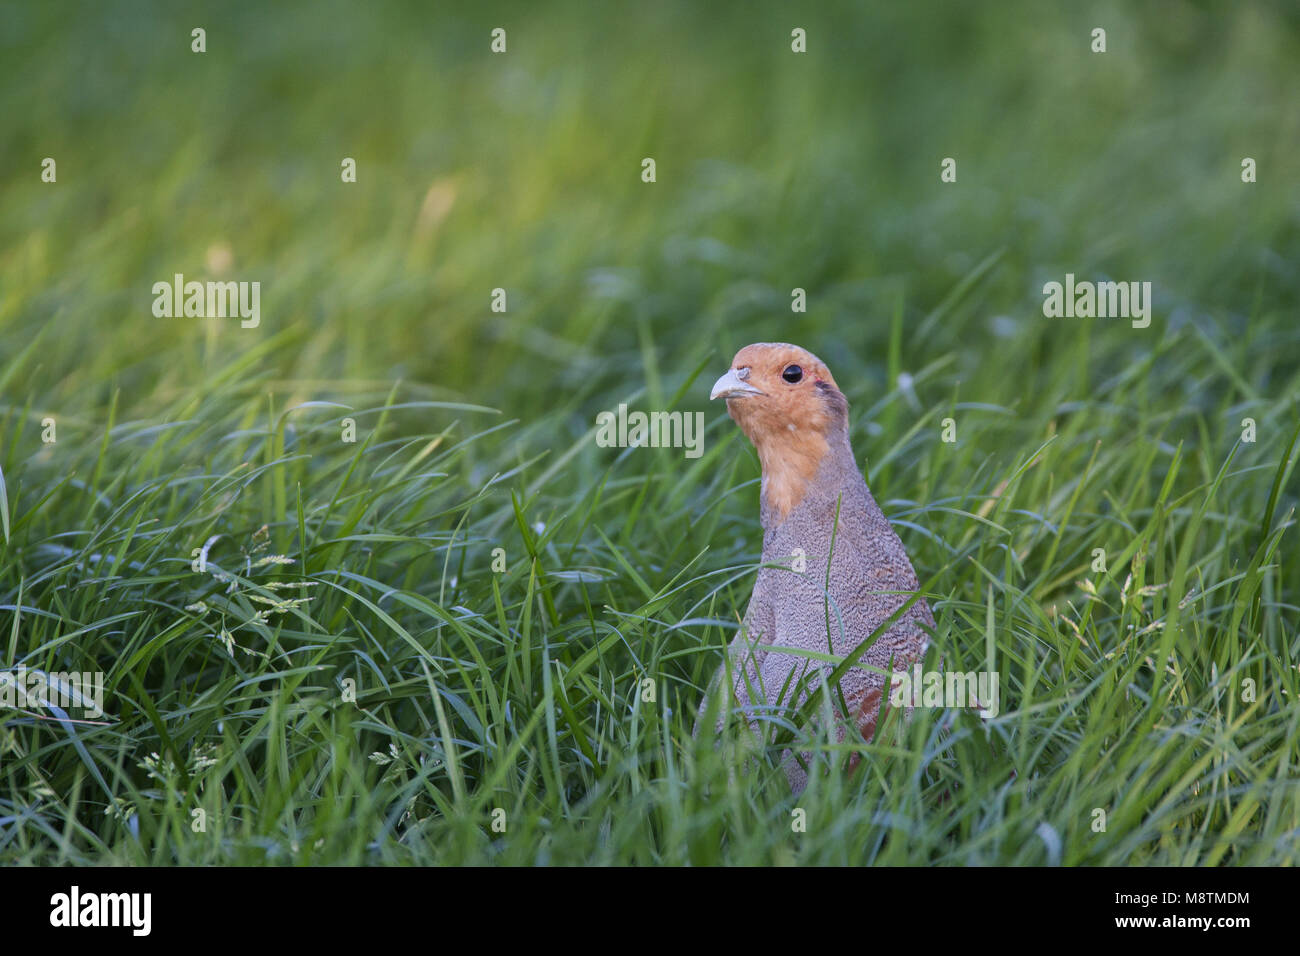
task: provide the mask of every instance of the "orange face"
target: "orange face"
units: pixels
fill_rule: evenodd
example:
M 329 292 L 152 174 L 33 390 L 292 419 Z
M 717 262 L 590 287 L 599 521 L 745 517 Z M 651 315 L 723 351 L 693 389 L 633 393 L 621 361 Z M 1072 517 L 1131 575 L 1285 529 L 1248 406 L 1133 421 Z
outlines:
M 825 364 L 809 352 L 797 346 L 780 343 L 758 343 L 739 350 L 728 372 L 715 383 L 710 398 L 726 398 L 729 413 L 754 444 L 763 468 L 764 499 L 782 518 L 797 504 L 838 432 L 847 430 L 847 404 Z

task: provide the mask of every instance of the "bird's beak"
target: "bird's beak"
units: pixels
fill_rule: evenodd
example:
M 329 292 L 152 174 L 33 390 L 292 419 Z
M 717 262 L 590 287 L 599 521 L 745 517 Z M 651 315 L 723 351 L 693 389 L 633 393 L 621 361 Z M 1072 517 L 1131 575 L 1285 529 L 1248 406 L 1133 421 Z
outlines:
M 759 389 L 742 380 L 739 375 L 737 369 L 730 369 L 716 381 L 711 391 L 710 399 L 725 398 L 729 399 L 752 395 L 759 395 L 763 394 Z

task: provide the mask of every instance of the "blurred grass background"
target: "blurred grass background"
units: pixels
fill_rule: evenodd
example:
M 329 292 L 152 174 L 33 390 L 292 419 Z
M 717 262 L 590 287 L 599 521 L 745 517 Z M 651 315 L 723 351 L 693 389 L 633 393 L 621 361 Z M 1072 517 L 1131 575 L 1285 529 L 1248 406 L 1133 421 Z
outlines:
M 0 576 L 2 664 L 109 671 L 111 727 L 77 727 L 17 717 L 0 738 L 0 853 L 21 860 L 229 861 L 1276 862 L 1294 857 L 1300 812 L 1295 783 L 1296 558 L 1281 536 L 1297 496 L 1289 467 L 1300 373 L 1300 10 L 1293 4 L 1159 2 L 1133 4 L 276 4 L 5 4 L 0 7 L 0 504 L 7 524 Z M 979 666 L 990 640 L 1015 676 L 998 729 L 923 719 L 875 770 L 809 793 L 836 822 L 790 845 L 787 796 L 772 773 L 706 799 L 727 773 L 689 745 L 689 716 L 747 597 L 759 545 L 755 458 L 705 391 L 739 346 L 758 340 L 796 341 L 827 359 L 850 399 L 857 454 L 931 591 L 949 659 Z M 707 411 L 707 455 L 599 449 L 590 439 L 596 413 L 620 403 Z M 153 318 L 151 285 L 176 274 L 262 282 L 261 328 L 229 320 Z M 1153 325 L 1042 317 L 1042 284 L 1065 276 L 1152 282 Z M 1268 688 L 1248 721 L 1222 728 L 1220 674 L 1237 668 Z M 1109 612 L 1072 614 L 1095 546 L 1110 550 Z M 211 557 L 240 587 L 188 570 L 192 550 L 219 533 Z M 287 592 L 271 583 L 315 583 L 309 604 L 257 616 Z M 222 827 L 189 835 L 188 811 L 206 799 Z M 1091 808 L 1127 806 L 1109 836 L 1089 830 Z M 501 804 L 516 822 L 508 837 L 486 830 L 485 812 Z M 662 685 L 653 707 L 628 696 L 645 674 Z M 165 786 L 141 761 L 156 750 L 174 759 Z M 1181 654 L 1169 688 L 1148 661 Z M 1234 447 L 1245 416 L 1258 420 L 1259 442 Z M 347 677 L 365 689 L 357 708 L 337 702 Z M 342 416 L 357 419 L 360 446 L 338 441 Z M 939 420 L 958 419 L 958 446 L 939 443 Z M 790 313 L 791 288 L 807 289 L 808 313 Z M 508 53 L 488 52 L 496 26 L 508 29 Z M 58 184 L 39 181 L 43 157 L 57 159 Z M 808 53 L 790 52 L 791 28 L 807 30 Z M 1242 157 L 1258 161 L 1258 183 L 1241 183 Z M 342 158 L 357 159 L 358 183 L 340 182 Z M 957 159 L 957 183 L 940 183 L 942 158 Z M 276 553 L 296 564 L 255 568 L 255 556 Z M 508 574 L 488 568 L 496 546 L 507 548 Z M 207 53 L 189 51 L 193 27 L 207 30 Z M 1107 29 L 1107 53 L 1089 52 L 1095 26 Z M 208 745 L 216 768 L 184 769 Z M 43 418 L 57 420 L 57 443 L 40 442 Z M 393 742 L 405 775 L 377 759 Z M 657 183 L 640 181 L 645 156 L 657 160 Z M 488 309 L 496 287 L 508 292 L 507 313 Z

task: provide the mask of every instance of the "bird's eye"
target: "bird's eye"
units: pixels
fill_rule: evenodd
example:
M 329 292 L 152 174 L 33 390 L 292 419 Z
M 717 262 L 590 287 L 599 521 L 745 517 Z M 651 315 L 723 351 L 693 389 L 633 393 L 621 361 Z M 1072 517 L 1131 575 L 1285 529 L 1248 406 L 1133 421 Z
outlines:
M 803 376 L 803 370 L 797 365 L 790 365 L 785 368 L 782 374 L 783 379 L 787 382 L 793 384 L 799 382 Z

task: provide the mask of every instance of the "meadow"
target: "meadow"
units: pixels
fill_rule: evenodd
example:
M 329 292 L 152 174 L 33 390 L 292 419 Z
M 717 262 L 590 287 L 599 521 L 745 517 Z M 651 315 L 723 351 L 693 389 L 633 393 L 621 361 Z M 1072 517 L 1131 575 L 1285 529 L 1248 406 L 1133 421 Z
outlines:
M 415 864 L 1284 865 L 1300 856 L 1300 559 L 1295 548 L 1300 409 L 1300 14 L 1292 3 L 626 3 L 87 5 L 57 1 L 0 8 L 0 670 L 103 673 L 104 716 L 82 720 L 45 707 L 0 709 L 0 862 L 8 864 Z M 770 720 L 772 734 L 816 753 L 814 781 L 796 800 L 770 746 L 745 773 L 692 730 L 700 700 L 749 598 L 761 546 L 756 455 L 708 390 L 736 350 L 753 341 L 794 341 L 824 358 L 850 401 L 852 441 L 870 488 L 906 544 L 938 623 L 930 661 L 1000 674 L 999 715 L 924 708 L 889 736 L 837 743 L 797 719 Z M 1066 277 L 1152 283 L 1151 321 L 1045 316 L 1043 287 Z M 152 286 L 175 277 L 261 282 L 260 321 L 154 315 Z M 597 415 L 619 407 L 705 414 L 702 450 L 598 446 Z

